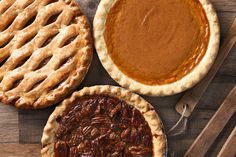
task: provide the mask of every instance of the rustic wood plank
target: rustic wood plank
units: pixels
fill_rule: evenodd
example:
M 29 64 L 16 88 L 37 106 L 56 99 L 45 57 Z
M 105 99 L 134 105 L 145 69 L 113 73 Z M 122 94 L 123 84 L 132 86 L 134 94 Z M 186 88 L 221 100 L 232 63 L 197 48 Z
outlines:
M 1 138 L 0 143 L 15 142 L 19 142 L 19 138 L 18 123 L 18 114 L 17 109 L 13 108 L 15 107 L 8 106 L 1 104 L 0 105 L 0 140 Z
M 236 127 L 235 127 L 228 138 L 227 137 L 227 141 L 225 143 L 217 156 L 218 157 L 234 157 L 236 155 L 236 151 L 235 147 L 236 143 Z
M 217 109 L 219 106 L 223 101 L 236 83 L 236 77 L 226 76 L 217 76 L 210 85 L 201 99 L 197 106 L 197 109 Z
M 216 157 L 219 152 L 223 146 L 233 129 L 236 124 L 236 114 L 233 115 L 233 116 L 227 124 L 224 129 L 217 138 L 216 140 L 210 148 L 207 153 L 206 156 L 212 157 Z
M 236 45 L 235 45 L 230 52 L 228 56 L 225 60 L 222 66 L 217 74 L 218 75 L 236 76 Z
M 220 25 L 221 34 L 221 38 L 224 38 L 226 36 L 227 32 L 229 29 L 229 28 L 233 22 L 233 21 L 236 16 L 236 12 L 217 12 L 218 17 Z
M 40 140 L 42 135 L 43 129 L 46 123 L 49 116 L 52 112 L 54 110 L 54 106 L 52 106 L 52 107 L 44 109 L 36 110 L 19 110 L 19 134 L 20 132 L 19 139 L 19 143 L 40 143 Z
M 216 10 L 219 11 L 232 12 L 236 12 L 236 1 L 234 0 L 210 0 L 213 4 Z
M 76 0 L 78 1 L 83 12 L 85 13 L 89 20 L 90 24 L 92 24 L 93 19 L 98 5 L 100 1 L 101 0 Z
M 1 152 L 0 156 L 3 157 L 39 157 L 40 155 L 40 147 L 42 147 L 38 144 L 0 144 L 0 152 Z
M 227 123 L 236 111 L 236 98 L 235 100 L 236 92 L 236 85 L 224 101 L 220 107 L 213 116 L 200 134 L 185 154 L 184 156 L 187 157 L 204 157 L 206 153 L 210 147 L 216 139 Z
M 202 130 L 213 115 L 215 112 L 215 110 L 204 110 L 198 109 L 200 110 L 195 110 L 193 114 L 188 123 L 188 129 L 186 133 L 184 135 L 175 137 L 168 137 L 168 142 L 170 150 L 170 152 L 174 152 L 175 156 L 176 157 L 183 156 L 183 155 L 187 150 L 190 146 L 194 140 Z M 205 156 L 210 157 L 216 157 L 219 151 L 222 147 L 224 143 L 236 124 L 236 113 L 230 120 L 224 129 L 218 137 Z

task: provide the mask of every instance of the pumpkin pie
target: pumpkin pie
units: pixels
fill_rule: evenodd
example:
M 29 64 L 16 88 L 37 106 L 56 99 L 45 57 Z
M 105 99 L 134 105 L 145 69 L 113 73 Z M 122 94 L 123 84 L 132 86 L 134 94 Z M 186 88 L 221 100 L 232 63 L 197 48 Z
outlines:
M 42 157 L 72 157 L 76 156 L 85 157 L 112 157 L 124 156 L 135 157 L 162 157 L 166 155 L 166 142 L 165 137 L 159 117 L 151 105 L 139 96 L 119 87 L 109 86 L 95 86 L 82 89 L 81 91 L 73 93 L 71 97 L 63 101 L 54 111 L 49 118 L 44 130 L 42 138 L 42 149 L 41 151 Z
M 185 90 L 191 87 L 201 80 L 210 68 L 217 54 L 219 45 L 219 28 L 217 16 L 211 4 L 208 0 L 133 0 L 101 0 L 96 13 L 94 21 L 94 29 L 95 45 L 99 57 L 103 65 L 112 78 L 124 87 L 139 93 L 154 96 L 160 96 L 176 94 Z
M 86 18 L 82 13 L 76 1 L 72 0 L 1 0 L 0 3 L 0 101 L 6 104 L 11 104 L 21 108 L 42 108 L 56 103 L 61 100 L 74 90 L 82 81 L 89 67 L 92 57 L 92 39 L 88 23 Z

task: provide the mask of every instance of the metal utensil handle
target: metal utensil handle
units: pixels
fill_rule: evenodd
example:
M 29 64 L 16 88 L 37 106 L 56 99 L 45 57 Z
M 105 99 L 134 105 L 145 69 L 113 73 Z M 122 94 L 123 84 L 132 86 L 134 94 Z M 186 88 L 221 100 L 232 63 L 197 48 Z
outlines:
M 193 88 L 187 91 L 184 95 L 176 105 L 175 107 L 178 113 L 182 114 L 183 112 L 184 106 L 186 105 L 188 106 L 187 110 L 184 115 L 185 117 L 189 117 L 199 101 L 203 94 L 206 90 L 212 80 L 216 74 L 220 67 L 232 48 L 235 43 L 236 39 L 236 19 L 235 19 L 230 29 L 229 30 L 227 37 L 224 41 L 221 48 L 220 49 L 218 57 L 217 56 L 216 60 L 211 69 L 204 79 L 198 84 Z

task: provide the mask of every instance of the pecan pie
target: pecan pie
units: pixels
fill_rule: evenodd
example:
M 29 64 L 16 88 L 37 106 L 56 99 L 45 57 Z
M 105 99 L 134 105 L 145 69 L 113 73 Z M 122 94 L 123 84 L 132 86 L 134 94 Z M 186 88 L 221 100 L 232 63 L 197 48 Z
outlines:
M 159 96 L 175 94 L 193 86 L 207 73 L 213 62 L 217 54 L 219 45 L 219 29 L 217 16 L 211 4 L 206 0 L 147 0 L 143 1 L 133 0 L 101 0 L 94 21 L 94 29 L 95 45 L 100 59 L 103 65 L 110 75 L 121 85 L 133 91 L 148 95 Z
M 21 108 L 41 108 L 55 103 L 61 100 L 80 84 L 86 73 L 92 58 L 92 43 L 90 29 L 86 18 L 82 13 L 77 3 L 73 0 L 1 0 L 0 3 L 0 101 L 6 104 L 11 104 Z
M 85 88 L 78 92 L 76 92 L 69 98 L 63 101 L 60 106 L 57 107 L 50 117 L 44 129 L 42 140 L 42 148 L 41 153 L 43 157 L 106 157 L 163 157 L 165 154 L 166 143 L 160 120 L 153 107 L 147 102 L 139 96 L 119 87 L 109 86 L 95 86 L 93 87 Z

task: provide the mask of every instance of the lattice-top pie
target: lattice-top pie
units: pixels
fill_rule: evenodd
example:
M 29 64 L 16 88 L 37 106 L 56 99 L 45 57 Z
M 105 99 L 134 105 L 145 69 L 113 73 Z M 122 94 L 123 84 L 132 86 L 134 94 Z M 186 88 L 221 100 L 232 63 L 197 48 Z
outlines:
M 15 104 L 16 107 L 29 108 L 41 108 L 55 103 L 62 99 L 80 84 L 86 73 L 91 61 L 92 55 L 92 43 L 89 26 L 86 18 L 82 13 L 77 3 L 73 0 L 1 0 L 0 3 L 0 101 L 6 104 Z

